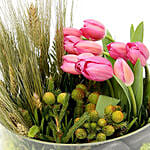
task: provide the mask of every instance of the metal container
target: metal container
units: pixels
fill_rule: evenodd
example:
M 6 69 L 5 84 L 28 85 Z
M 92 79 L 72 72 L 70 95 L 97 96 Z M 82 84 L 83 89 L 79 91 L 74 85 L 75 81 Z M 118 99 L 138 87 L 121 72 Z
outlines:
M 6 128 L 2 127 L 0 129 L 0 150 L 150 150 L 150 124 L 149 124 L 131 133 L 121 137 L 110 140 L 103 142 L 92 143 L 82 144 L 60 144 L 45 142 L 27 138 L 19 135 L 15 135 L 15 134 L 7 130 Z

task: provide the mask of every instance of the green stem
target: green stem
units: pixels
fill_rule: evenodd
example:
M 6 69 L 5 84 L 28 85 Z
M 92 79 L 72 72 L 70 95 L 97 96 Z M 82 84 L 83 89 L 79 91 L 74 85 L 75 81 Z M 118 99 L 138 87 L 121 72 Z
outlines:
M 150 81 L 150 74 L 148 65 L 146 63 L 145 70 L 145 74 L 147 81 Z
M 127 133 L 135 123 L 136 122 L 138 118 L 137 117 L 133 119 L 128 126 Z
M 132 105 L 133 109 L 133 113 L 136 118 L 137 113 L 137 109 L 135 97 L 133 91 L 132 87 L 130 86 L 128 87 L 131 98 Z
M 114 98 L 114 91 L 111 83 L 110 80 L 107 80 L 107 83 L 109 87 L 110 91 L 112 97 Z
M 111 55 L 107 52 L 103 51 L 103 55 L 109 56 Z

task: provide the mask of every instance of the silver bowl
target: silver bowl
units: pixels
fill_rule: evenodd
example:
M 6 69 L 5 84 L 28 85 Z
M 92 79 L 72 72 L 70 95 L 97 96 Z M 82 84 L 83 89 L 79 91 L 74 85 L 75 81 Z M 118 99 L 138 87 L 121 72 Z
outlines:
M 0 150 L 150 150 L 150 140 L 150 124 L 147 124 L 147 125 L 133 132 L 128 134 L 121 137 L 116 138 L 111 140 L 108 140 L 104 142 L 91 143 L 83 144 L 60 144 L 45 142 L 32 139 L 18 135 L 15 134 L 9 131 L 4 127 L 2 126 L 0 129 Z

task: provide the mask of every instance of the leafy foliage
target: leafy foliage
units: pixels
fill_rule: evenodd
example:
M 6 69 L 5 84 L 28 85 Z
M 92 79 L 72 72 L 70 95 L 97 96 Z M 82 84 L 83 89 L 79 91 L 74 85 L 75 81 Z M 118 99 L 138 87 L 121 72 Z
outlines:
M 99 117 L 104 117 L 104 109 L 109 105 L 117 105 L 120 101 L 121 100 L 110 97 L 102 95 L 101 94 L 98 100 L 98 102 L 96 106 L 96 109 L 99 114 Z

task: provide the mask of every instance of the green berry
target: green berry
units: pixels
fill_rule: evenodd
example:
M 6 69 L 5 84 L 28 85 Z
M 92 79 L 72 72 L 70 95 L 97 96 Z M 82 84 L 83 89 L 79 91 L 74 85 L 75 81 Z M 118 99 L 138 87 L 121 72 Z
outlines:
M 85 129 L 80 128 L 76 130 L 75 134 L 78 140 L 79 139 L 83 139 L 87 138 L 87 134 L 85 130 Z
M 119 123 L 123 121 L 124 117 L 123 113 L 120 111 L 116 111 L 112 113 L 112 119 L 115 123 Z
M 83 126 L 84 128 L 89 129 L 90 127 L 90 123 L 84 123 Z
M 98 99 L 99 97 L 99 93 L 98 92 L 95 92 L 91 93 L 88 97 L 88 101 L 93 104 L 97 104 Z
M 90 125 L 93 130 L 95 130 L 97 126 L 98 125 L 94 122 L 93 121 Z
M 105 141 L 106 139 L 106 135 L 103 133 L 98 133 L 96 139 L 96 140 L 100 142 L 101 141 Z
M 55 103 L 55 98 L 54 94 L 50 92 L 46 92 L 43 97 L 43 101 L 47 104 L 49 105 L 50 103 L 50 105 Z
M 79 117 L 75 119 L 74 122 L 75 123 L 79 121 L 81 119 Z
M 90 103 L 86 105 L 85 110 L 87 112 L 89 112 L 96 109 L 96 105 L 91 103 Z
M 95 110 L 92 110 L 90 113 L 90 120 L 93 121 L 97 121 L 99 117 L 98 114 L 99 113 Z
M 96 133 L 94 132 L 90 133 L 89 133 L 87 138 L 90 140 L 92 140 L 96 137 Z
M 111 105 L 108 105 L 105 109 L 105 111 L 104 111 L 106 115 L 110 115 L 115 111 L 115 107 Z
M 96 131 L 101 131 L 101 129 L 98 125 L 96 128 Z
M 103 127 L 107 125 L 107 123 L 105 119 L 102 118 L 98 120 L 98 125 L 101 127 Z
M 62 93 L 58 95 L 57 98 L 57 102 L 61 104 L 64 104 L 65 99 L 67 95 L 67 93 Z
M 75 87 L 78 88 L 82 89 L 86 94 L 87 90 L 87 87 L 83 84 L 79 84 Z
M 83 100 L 85 95 L 83 90 L 79 88 L 77 88 L 73 90 L 71 95 L 73 100 L 78 101 L 82 100 L 82 98 Z
M 113 126 L 111 125 L 106 125 L 108 126 L 104 126 L 102 130 L 105 135 L 106 133 L 106 136 L 110 136 L 114 134 L 115 130 Z

